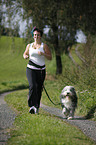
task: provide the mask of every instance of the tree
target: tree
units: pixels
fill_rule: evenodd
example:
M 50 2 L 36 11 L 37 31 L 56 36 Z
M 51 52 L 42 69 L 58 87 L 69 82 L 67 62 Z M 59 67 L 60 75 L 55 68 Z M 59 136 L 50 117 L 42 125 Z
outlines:
M 25 11 L 25 15 L 26 13 L 25 17 L 30 17 L 31 19 L 32 17 L 33 25 L 39 26 L 42 30 L 47 25 L 51 30 L 52 42 L 54 47 L 56 58 L 56 65 L 57 67 L 56 74 L 60 74 L 62 73 L 62 69 L 61 54 L 60 48 L 62 47 L 59 42 L 64 40 L 62 38 L 58 37 L 63 35 L 60 35 L 61 29 L 62 31 L 63 32 L 64 32 L 63 28 L 65 26 L 67 30 L 67 32 L 71 33 L 70 29 L 71 28 L 66 26 L 68 26 L 65 22 L 67 21 L 65 20 L 70 21 L 68 18 L 66 20 L 66 7 L 64 6 L 65 2 L 66 1 L 60 0 L 61 1 L 55 0 L 50 0 L 52 1 L 46 0 L 48 1 L 44 0 L 41 0 L 37 1 L 33 0 L 29 0 L 29 1 L 24 0 L 22 1 L 23 3 L 23 8 Z M 76 28 L 75 31 L 73 38 L 74 37 L 76 33 Z M 65 38 L 67 42 L 66 35 L 65 37 Z M 62 12 L 63 10 L 63 14 L 62 16 Z M 72 27 L 71 24 L 70 26 Z M 63 27 L 59 27 L 62 26 L 63 26 Z M 65 46 L 66 48 L 66 45 Z
M 96 9 L 95 11 L 96 7 L 96 1 L 94 0 L 90 0 L 92 1 L 88 0 L 84 1 L 85 0 L 73 0 L 72 5 L 73 13 L 76 18 L 76 21 L 78 21 L 78 25 L 80 29 L 81 28 L 85 33 L 89 33 L 93 35 L 96 35 L 96 17 L 95 19 L 96 13 Z
M 56 56 L 56 62 L 57 68 L 56 73 L 58 74 L 62 73 L 62 68 L 61 55 L 62 49 L 64 46 L 64 49 L 70 45 L 71 46 L 75 41 L 74 37 L 76 33 L 76 30 L 80 28 L 86 32 L 87 32 L 95 34 L 96 32 L 96 20 L 94 16 L 96 15 L 96 11 L 95 10 L 96 4 L 95 0 L 89 1 L 91 0 L 85 0 L 87 1 L 81 0 L 57 0 L 37 0 L 27 0 L 29 1 L 23 0 L 8 0 L 7 2 L 7 6 L 9 3 L 11 6 L 12 2 L 14 2 L 13 13 L 17 12 L 21 9 L 19 8 L 23 8 L 23 18 L 26 19 L 31 19 L 33 23 L 33 27 L 35 25 L 40 27 L 42 29 L 46 27 L 47 25 L 50 29 L 50 39 L 51 39 L 54 46 L 54 48 Z M 11 12 L 12 14 L 12 9 Z
M 7 28 L 1 25 L 1 35 L 9 36 L 12 35 L 10 36 L 20 37 L 18 31 L 19 33 L 19 28 L 17 26 L 19 25 L 16 25 L 15 29 Z

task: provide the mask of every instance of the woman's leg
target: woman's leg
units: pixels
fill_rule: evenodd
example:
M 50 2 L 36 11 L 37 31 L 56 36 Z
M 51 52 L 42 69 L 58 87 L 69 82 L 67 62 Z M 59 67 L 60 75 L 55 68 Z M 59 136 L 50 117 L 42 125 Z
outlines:
M 43 85 L 43 83 L 45 79 L 45 75 L 46 71 L 44 70 L 34 70 L 27 68 L 27 69 L 26 73 L 29 84 L 29 91 L 28 106 L 30 107 L 34 106 L 38 109 L 40 107 L 40 103 L 42 91 L 43 87 L 42 89 Z
M 36 86 L 37 88 L 36 81 L 36 75 L 35 70 L 34 70 L 27 68 L 26 73 L 29 84 L 29 91 L 28 104 L 29 107 L 35 106 L 37 102 L 36 97 L 37 99 L 36 95 L 37 97 L 37 91 Z
M 45 78 L 46 71 L 45 70 L 41 70 L 36 72 L 38 73 L 37 76 L 37 92 L 38 96 L 37 97 L 37 106 L 35 107 L 39 108 L 40 106 L 40 102 L 42 93 L 43 85 Z

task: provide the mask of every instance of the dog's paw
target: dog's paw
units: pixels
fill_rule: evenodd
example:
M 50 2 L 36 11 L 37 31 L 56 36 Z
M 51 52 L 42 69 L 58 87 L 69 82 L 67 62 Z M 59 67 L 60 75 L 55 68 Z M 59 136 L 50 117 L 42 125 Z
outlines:
M 71 120 L 74 118 L 71 116 L 66 119 Z
M 63 108 L 62 113 L 63 115 L 66 111 L 66 108 Z

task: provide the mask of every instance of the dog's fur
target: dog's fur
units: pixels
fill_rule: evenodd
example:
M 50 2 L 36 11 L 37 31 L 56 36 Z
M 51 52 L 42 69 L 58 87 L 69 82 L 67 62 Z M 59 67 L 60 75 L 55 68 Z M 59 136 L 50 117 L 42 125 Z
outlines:
M 68 119 L 73 119 L 74 117 L 74 113 L 77 106 L 77 97 L 75 89 L 73 86 L 68 86 L 64 87 L 60 95 L 60 99 L 62 108 L 63 109 L 62 112 L 67 118 Z

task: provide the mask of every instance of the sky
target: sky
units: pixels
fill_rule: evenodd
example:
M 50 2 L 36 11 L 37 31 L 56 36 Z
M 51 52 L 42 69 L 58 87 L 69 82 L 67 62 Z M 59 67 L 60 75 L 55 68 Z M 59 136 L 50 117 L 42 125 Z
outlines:
M 82 30 L 77 30 L 77 35 L 76 33 L 77 38 L 77 42 L 84 43 L 86 43 L 86 37 L 83 32 Z

